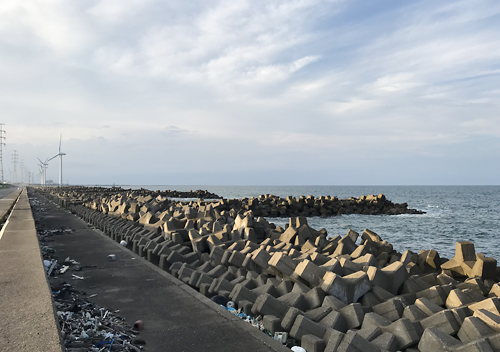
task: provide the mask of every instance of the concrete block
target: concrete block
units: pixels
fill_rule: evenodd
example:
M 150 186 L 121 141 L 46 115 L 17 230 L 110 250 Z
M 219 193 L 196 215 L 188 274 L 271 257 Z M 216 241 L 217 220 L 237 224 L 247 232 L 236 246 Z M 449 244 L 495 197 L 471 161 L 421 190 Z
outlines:
M 345 334 L 343 339 L 339 345 L 337 349 L 338 352 L 379 352 L 381 351 L 379 347 L 374 345 L 366 340 L 354 331 L 350 330 Z
M 320 338 L 324 338 L 323 337 L 325 333 L 325 328 L 319 324 L 315 323 L 309 319 L 302 315 L 298 315 L 296 318 L 294 323 L 290 331 L 290 336 L 297 340 L 301 340 L 302 336 L 306 335 L 311 334 Z
M 307 302 L 303 294 L 295 292 L 291 292 L 282 296 L 278 297 L 278 300 L 290 307 L 294 307 L 300 309 L 301 311 L 305 311 L 309 310 L 309 307 Z
M 488 297 L 500 297 L 500 284 L 496 283 L 494 284 L 493 284 L 488 294 Z
M 313 287 L 317 287 L 321 285 L 323 277 L 327 271 L 308 260 L 304 260 L 298 264 L 295 268 L 294 272 L 291 277 L 294 279 L 300 278 L 299 277 L 307 282 Z
M 426 272 L 434 270 L 440 270 L 441 268 L 441 264 L 440 266 L 441 261 L 440 257 L 437 251 L 433 250 L 428 250 L 424 251 L 421 251 L 418 256 L 419 256 L 420 268 L 424 271 Z
M 366 313 L 363 320 L 361 330 L 371 329 L 379 327 L 380 328 L 391 325 L 391 321 L 375 313 L 371 312 L 372 313 Z
M 307 292 L 304 296 L 304 297 L 307 302 L 310 309 L 318 308 L 318 307 L 322 306 L 323 300 L 324 302 L 325 295 L 324 291 L 322 289 L 315 287 Z
M 242 285 L 240 284 L 236 284 L 231 292 L 230 299 L 237 304 L 239 304 L 239 302 L 243 300 L 253 302 L 255 302 L 257 298 L 256 294 Z
M 318 323 L 326 328 L 331 328 L 345 333 L 347 330 L 347 324 L 342 314 L 336 311 L 332 311 L 322 319 Z
M 380 315 L 393 322 L 401 318 L 403 314 L 404 308 L 402 302 L 398 298 L 394 298 L 387 301 L 374 306 L 372 311 Z
M 336 352 L 345 335 L 344 333 L 333 329 L 329 329 L 325 332 L 325 336 L 326 346 L 324 352 Z
M 325 274 L 321 288 L 327 293 L 336 297 L 346 304 L 357 302 L 359 298 L 371 289 L 371 283 L 366 273 L 361 271 L 342 277 L 336 274 L 329 272 Z
M 243 266 L 243 261 L 244 261 L 246 256 L 238 251 L 233 251 L 230 256 L 228 262 L 228 264 L 232 265 L 239 268 Z
M 418 308 L 428 316 L 435 314 L 444 310 L 443 308 L 439 306 L 425 298 L 420 298 L 415 301 L 415 306 Z
M 208 272 L 207 271 L 207 275 L 213 278 L 217 278 L 224 274 L 226 271 L 227 273 L 227 267 L 223 265 L 218 265 Z
M 439 329 L 435 327 L 430 327 L 425 330 L 418 344 L 419 351 L 424 352 L 447 352 L 451 351 L 455 347 L 460 346 L 460 341 L 454 338 L 443 332 Z
M 417 298 L 425 298 L 438 305 L 439 306 L 444 306 L 448 296 L 449 292 L 448 292 L 441 286 L 434 286 L 419 292 L 415 294 Z
M 496 281 L 497 279 L 497 275 L 496 271 L 497 267 L 497 260 L 491 257 L 486 257 L 481 252 L 476 255 L 476 260 L 474 265 L 468 277 L 480 277 L 484 280 L 489 279 Z
M 281 326 L 283 330 L 289 332 L 291 329 L 298 315 L 303 315 L 302 311 L 294 307 L 290 307 L 287 311 L 281 322 Z
M 380 348 L 381 350 L 391 352 L 395 352 L 399 349 L 399 344 L 397 339 L 393 334 L 386 332 L 384 332 L 379 336 L 374 339 L 375 340 L 370 341 L 372 344 Z
M 456 334 L 459 330 L 460 326 L 455 317 L 452 311 L 448 310 L 444 310 L 433 315 L 425 319 L 420 322 L 424 329 L 432 327 L 435 327 L 447 334 L 452 335 Z
M 480 319 L 476 317 L 472 316 L 473 317 L 467 317 L 464 321 L 459 330 L 457 335 L 460 340 L 465 343 L 476 340 L 480 338 L 494 333 L 494 331 Z
M 301 343 L 301 347 L 305 349 L 308 352 L 324 352 L 326 345 L 325 341 L 323 339 L 311 334 L 307 334 L 302 336 Z
M 404 266 L 401 262 L 397 261 L 381 269 L 372 266 L 368 268 L 367 273 L 368 277 L 372 284 L 381 287 L 395 295 L 397 294 L 400 288 L 405 282 L 408 277 L 408 274 Z
M 395 297 L 395 295 L 386 290 L 379 286 L 375 285 L 373 285 L 371 291 L 370 291 L 379 301 L 383 302 L 394 297 Z
M 340 310 L 341 315 L 343 316 L 348 328 L 349 329 L 353 329 L 358 328 L 362 325 L 364 318 L 365 314 L 359 303 L 353 303 L 346 306 Z
M 406 318 L 402 318 L 389 325 L 381 327 L 382 332 L 388 332 L 394 335 L 398 342 L 398 348 L 402 350 L 407 348 L 418 343 L 420 337 L 416 330 L 414 325 Z
M 292 281 L 288 280 L 284 280 L 276 287 L 276 291 L 277 290 L 279 295 L 282 296 L 288 293 L 292 292 L 293 287 L 294 283 Z
M 323 301 L 322 306 L 332 307 L 333 310 L 339 311 L 347 305 L 341 301 L 336 297 L 331 295 L 326 295 L 328 296 L 325 296 Z
M 252 308 L 252 312 L 256 315 L 260 314 L 261 315 L 273 315 L 281 319 L 285 316 L 286 313 L 289 308 L 286 304 L 280 301 L 272 296 L 268 294 L 264 294 L 257 297 L 254 305 Z
M 417 276 L 411 276 L 404 282 L 402 290 L 402 293 L 405 294 L 409 293 L 414 294 L 429 288 L 432 287 L 432 286 L 421 279 Z
M 257 265 L 263 269 L 267 269 L 269 265 L 269 260 L 271 259 L 271 255 L 263 248 L 259 247 L 259 248 L 253 251 L 252 254 L 251 258 L 255 263 Z
M 276 298 L 280 296 L 279 295 L 275 287 L 270 283 L 266 284 L 261 286 L 259 286 L 252 290 L 252 291 L 258 295 L 261 295 L 268 294 Z
M 479 302 L 469 305 L 468 308 L 474 312 L 479 309 L 484 309 L 493 313 L 497 315 L 500 315 L 500 299 L 496 297 L 492 297 L 494 298 L 489 298 Z
M 405 308 L 403 312 L 403 317 L 407 318 L 408 319 L 412 322 L 419 321 L 428 317 L 428 315 L 426 314 L 416 306 L 414 305 L 410 305 L 406 307 Z
M 291 277 L 297 265 L 295 261 L 284 253 L 282 252 L 275 252 L 272 256 L 268 263 L 272 267 L 282 273 L 283 275 Z
M 318 307 L 320 308 L 311 309 L 304 313 L 304 316 L 315 322 L 318 322 L 328 315 L 331 311 L 332 313 L 332 308 L 330 307 Z
M 458 289 L 453 289 L 450 293 L 447 298 L 445 304 L 448 309 L 455 308 L 473 303 L 473 300 L 468 296 Z
M 475 248 L 473 243 L 469 241 L 456 242 L 456 247 L 455 254 L 454 258 L 445 263 L 440 266 L 444 270 L 450 270 L 454 275 L 465 276 L 470 276 L 471 272 L 476 260 Z
M 359 303 L 363 306 L 368 307 L 372 307 L 381 303 L 383 302 L 378 299 L 377 299 L 375 295 L 370 291 L 366 293 L 359 299 Z
M 276 332 L 280 332 L 284 330 L 281 327 L 281 322 L 280 318 L 277 317 L 272 315 L 264 315 L 263 318 L 263 324 L 264 328 L 268 330 L 273 337 L 275 333 Z
M 486 287 L 484 283 L 481 278 L 477 277 L 473 277 L 475 278 L 470 278 L 466 280 L 462 283 L 457 284 L 456 287 L 462 290 L 466 289 L 470 289 L 478 291 L 481 295 L 487 295 L 489 290 Z
M 482 321 L 494 331 L 499 332 L 500 332 L 500 315 L 498 315 L 487 310 L 483 309 L 478 309 L 475 311 L 473 316 L 478 318 Z

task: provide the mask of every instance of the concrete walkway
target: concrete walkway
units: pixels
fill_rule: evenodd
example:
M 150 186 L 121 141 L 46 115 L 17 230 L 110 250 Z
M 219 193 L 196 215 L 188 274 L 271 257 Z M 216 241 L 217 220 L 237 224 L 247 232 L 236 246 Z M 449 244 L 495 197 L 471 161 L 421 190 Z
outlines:
M 51 297 L 45 274 L 34 223 L 26 191 L 24 188 L 3 230 L 3 235 L 0 240 L 0 351 L 30 351 L 61 352 L 62 350 Z M 13 202 L 17 197 L 9 197 L 16 196 L 17 191 L 0 200 L 0 206 L 2 210 L 10 207 L 9 202 Z
M 56 250 L 56 254 L 61 261 L 68 256 L 86 266 L 97 266 L 92 268 L 86 268 L 74 274 L 84 277 L 84 280 L 72 279 L 70 270 L 59 277 L 59 282 L 66 281 L 78 290 L 97 295 L 89 300 L 109 309 L 120 310 L 119 314 L 132 324 L 139 319 L 143 320 L 145 328 L 138 336 L 147 342 L 144 350 L 153 351 L 183 351 L 188 352 L 219 351 L 259 352 L 280 351 L 285 352 L 290 350 L 268 336 L 228 312 L 182 282 L 108 238 L 99 231 L 89 228 L 88 224 L 61 208 L 57 207 L 38 193 L 34 196 L 44 203 L 45 212 L 39 215 L 35 212 L 38 230 L 55 229 L 65 226 L 75 230 L 71 233 L 53 236 L 50 246 Z M 107 261 L 108 254 L 116 254 L 116 261 Z

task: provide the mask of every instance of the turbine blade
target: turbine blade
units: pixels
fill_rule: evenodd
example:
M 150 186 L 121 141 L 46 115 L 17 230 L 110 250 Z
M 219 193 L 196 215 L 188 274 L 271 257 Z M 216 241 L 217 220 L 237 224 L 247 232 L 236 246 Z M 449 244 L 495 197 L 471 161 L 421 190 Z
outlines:
M 60 136 L 59 152 L 60 155 L 61 152 L 61 147 L 62 137 L 62 133 Z
M 53 157 L 45 161 L 47 162 L 57 157 L 58 156 L 60 155 L 58 154 Z

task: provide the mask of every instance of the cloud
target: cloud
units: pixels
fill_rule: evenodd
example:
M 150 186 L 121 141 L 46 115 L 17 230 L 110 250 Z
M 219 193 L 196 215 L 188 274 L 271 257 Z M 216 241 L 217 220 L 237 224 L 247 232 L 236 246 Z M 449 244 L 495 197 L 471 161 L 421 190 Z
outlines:
M 62 132 L 69 165 L 78 170 L 72 178 L 92 173 L 78 167 L 78 163 L 99 166 L 107 173 L 115 173 L 111 165 L 126 165 L 130 159 L 138 166 L 137 175 L 161 153 L 168 154 L 171 162 L 184 166 L 184 159 L 198 160 L 202 167 L 213 175 L 235 169 L 248 170 L 252 168 L 278 170 L 280 163 L 318 165 L 329 159 L 350 167 L 370 159 L 399 160 L 403 157 L 420 162 L 426 157 L 459 158 L 464 149 L 483 155 L 483 149 L 472 147 L 483 137 L 491 148 L 500 137 L 498 76 L 500 71 L 499 5 L 494 1 L 447 1 L 438 4 L 428 0 L 388 3 L 377 0 L 367 5 L 343 1 L 297 0 L 264 2 L 217 0 L 198 1 L 116 0 L 78 2 L 22 0 L 0 4 L 0 103 L 8 132 L 8 153 L 17 147 L 25 155 L 50 154 Z M 117 177 L 127 177 L 127 167 L 116 167 Z M 169 167 L 163 167 L 157 171 L 168 175 Z M 196 167 L 188 165 L 186 172 L 196 172 Z M 215 155 L 229 164 L 214 162 Z

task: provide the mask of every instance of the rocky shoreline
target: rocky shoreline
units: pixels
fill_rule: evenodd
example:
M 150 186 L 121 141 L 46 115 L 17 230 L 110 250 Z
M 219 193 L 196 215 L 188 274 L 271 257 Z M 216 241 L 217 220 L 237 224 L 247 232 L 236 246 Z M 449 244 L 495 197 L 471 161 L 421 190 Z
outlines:
M 39 191 L 103 231 L 108 236 L 229 309 L 234 303 L 236 311 L 252 318 L 264 331 L 277 338 L 289 337 L 284 343 L 301 346 L 308 352 L 317 351 L 493 351 L 500 350 L 500 299 L 499 270 L 496 260 L 475 252 L 473 242 L 457 242 L 455 257 L 451 259 L 443 258 L 432 248 L 415 253 L 408 251 L 400 254 L 377 234 L 367 229 L 361 235 L 351 230 L 344 236 L 327 237 L 326 231 L 310 228 L 304 216 L 292 217 L 284 229 L 256 216 L 253 203 L 233 208 L 230 202 L 168 202 L 168 207 L 162 208 L 162 198 L 145 195 L 134 196 L 137 204 L 128 204 L 121 195 L 85 198 L 72 191 L 51 189 Z M 376 205 L 383 199 L 375 196 Z M 371 202 L 373 198 L 361 200 Z

